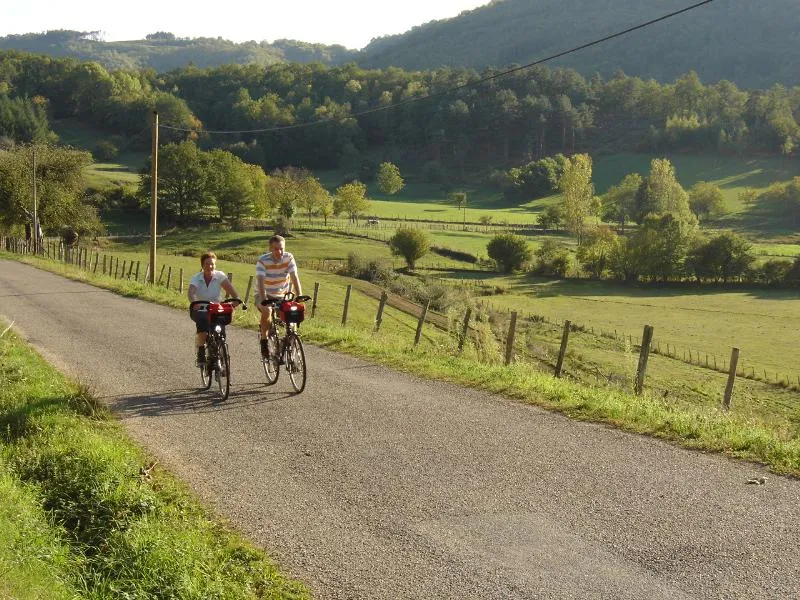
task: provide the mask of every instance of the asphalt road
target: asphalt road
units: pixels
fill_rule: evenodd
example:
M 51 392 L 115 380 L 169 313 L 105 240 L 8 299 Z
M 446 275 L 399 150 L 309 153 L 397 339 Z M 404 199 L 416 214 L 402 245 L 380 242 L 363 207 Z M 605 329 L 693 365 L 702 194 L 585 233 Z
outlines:
M 193 365 L 193 327 L 186 313 L 120 296 L 12 262 L 0 261 L 0 310 L 50 361 L 82 380 L 115 409 L 128 431 L 249 537 L 269 551 L 289 574 L 306 581 L 318 598 L 354 599 L 679 598 L 799 598 L 800 590 L 800 481 L 770 475 L 764 486 L 745 485 L 746 479 L 764 473 L 756 466 L 696 452 L 602 426 L 577 422 L 502 398 L 448 384 L 427 381 L 317 348 L 309 348 L 310 381 L 303 395 L 292 395 L 284 373 L 276 388 L 263 386 L 254 332 L 229 328 L 234 377 L 230 401 L 215 406 L 209 393 L 198 391 L 199 375 Z

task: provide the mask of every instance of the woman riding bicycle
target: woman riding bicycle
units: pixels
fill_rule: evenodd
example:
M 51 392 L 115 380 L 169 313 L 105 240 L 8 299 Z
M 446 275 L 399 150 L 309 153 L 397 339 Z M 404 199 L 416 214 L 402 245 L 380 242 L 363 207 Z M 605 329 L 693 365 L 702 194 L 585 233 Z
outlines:
M 212 252 L 206 252 L 200 257 L 202 270 L 190 279 L 188 291 L 189 302 L 203 301 L 212 302 L 218 302 L 223 289 L 230 297 L 238 298 L 238 293 L 224 272 L 216 270 L 216 255 Z M 202 367 L 205 362 L 205 345 L 208 334 L 209 322 L 206 314 L 201 310 L 192 309 L 191 316 L 196 324 L 196 335 L 195 342 L 197 354 L 197 366 Z
M 260 340 L 262 356 L 268 358 L 269 351 L 267 341 L 267 336 L 272 320 L 272 311 L 268 301 L 282 299 L 286 292 L 293 291 L 296 296 L 301 296 L 302 292 L 295 260 L 292 254 L 285 251 L 285 240 L 282 236 L 276 235 L 269 240 L 269 252 L 260 257 L 256 265 L 256 276 L 257 282 L 255 298 L 256 306 L 261 313 L 260 328 Z

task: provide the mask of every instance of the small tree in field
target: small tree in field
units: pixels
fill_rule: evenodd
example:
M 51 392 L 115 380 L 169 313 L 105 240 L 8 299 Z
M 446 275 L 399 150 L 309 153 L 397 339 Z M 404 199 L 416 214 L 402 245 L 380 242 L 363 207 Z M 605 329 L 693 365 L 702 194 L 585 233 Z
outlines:
M 466 207 L 468 200 L 468 193 L 461 191 L 459 192 L 454 192 L 451 196 L 451 200 L 456 205 L 459 210 L 463 209 L 463 226 L 466 230 Z
M 362 182 L 355 181 L 339 187 L 336 191 L 336 195 L 334 201 L 334 212 L 337 214 L 342 213 L 346 213 L 352 222 L 357 222 L 359 216 L 369 209 L 370 203 L 366 196 L 367 190 L 366 186 Z
M 529 244 L 522 236 L 507 233 L 494 236 L 487 246 L 487 250 L 488 256 L 496 262 L 505 272 L 509 273 L 522 268 L 525 264 L 531 260 L 532 254 Z
M 378 189 L 382 194 L 393 195 L 404 189 L 405 183 L 397 166 L 390 162 L 384 162 L 378 167 L 377 182 Z
M 389 245 L 391 250 L 394 255 L 403 257 L 409 269 L 414 270 L 416 262 L 428 253 L 430 247 L 428 237 L 424 231 L 406 228 L 400 228 L 389 241 Z

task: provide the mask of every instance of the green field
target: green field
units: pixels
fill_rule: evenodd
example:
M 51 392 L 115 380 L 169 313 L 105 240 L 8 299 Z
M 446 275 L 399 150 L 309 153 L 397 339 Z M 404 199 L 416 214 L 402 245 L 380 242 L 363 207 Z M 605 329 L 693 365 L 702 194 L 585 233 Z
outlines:
M 765 368 L 771 381 L 778 372 L 783 377 L 790 376 L 793 384 L 798 384 L 800 365 L 795 361 L 796 349 L 800 344 L 800 290 L 753 289 L 723 290 L 711 288 L 661 288 L 592 281 L 547 281 L 525 275 L 510 276 L 480 279 L 481 285 L 505 287 L 510 293 L 487 298 L 486 302 L 503 311 L 516 310 L 526 314 L 546 316 L 551 321 L 568 320 L 600 331 L 631 335 L 634 340 L 640 340 L 643 326 L 647 324 L 655 326 L 654 340 L 665 348 L 667 343 L 676 347 L 679 353 L 691 351 L 716 357 L 720 364 L 729 357 L 732 346 L 741 348 L 741 364 L 762 374 Z M 460 273 L 459 278 L 471 277 Z

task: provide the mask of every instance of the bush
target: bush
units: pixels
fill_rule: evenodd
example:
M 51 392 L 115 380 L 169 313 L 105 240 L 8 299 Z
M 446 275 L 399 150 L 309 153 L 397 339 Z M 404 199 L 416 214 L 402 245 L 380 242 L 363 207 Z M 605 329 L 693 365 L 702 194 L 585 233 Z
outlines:
M 419 230 L 404 228 L 400 228 L 389 241 L 389 245 L 391 250 L 394 255 L 403 257 L 409 269 L 413 270 L 417 261 L 425 255 L 429 251 L 430 247 L 427 234 L 423 231 Z
M 283 236 L 289 236 L 291 229 L 291 219 L 283 215 L 279 215 L 273 222 L 273 229 L 275 234 Z
M 560 204 L 558 205 L 552 205 L 547 207 L 544 212 L 540 213 L 538 217 L 538 223 L 541 228 L 546 230 L 551 229 L 555 229 L 562 225 L 564 219 L 563 210 Z
M 766 262 L 756 270 L 755 275 L 758 280 L 771 285 L 785 282 L 788 278 L 788 276 L 792 269 L 793 263 L 787 260 L 772 259 Z
M 572 264 L 572 258 L 567 248 L 563 245 L 551 240 L 546 240 L 536 252 L 536 262 L 535 273 L 547 277 L 551 277 L 564 278 Z
M 454 260 L 466 262 L 474 264 L 478 262 L 478 258 L 470 253 L 465 252 L 443 247 L 432 246 L 430 250 L 437 255 L 452 259 Z
M 487 246 L 487 252 L 490 258 L 494 260 L 503 271 L 509 273 L 522 268 L 525 264 L 531 260 L 532 253 L 529 244 L 523 237 L 513 234 L 498 234 L 491 240 Z
M 709 279 L 726 282 L 734 278 L 743 276 L 755 259 L 751 251 L 751 245 L 747 240 L 732 232 L 725 232 L 710 239 L 696 244 L 690 251 L 687 258 L 687 269 L 695 275 L 698 280 Z
M 119 154 L 119 149 L 115 144 L 107 140 L 99 140 L 97 143 L 93 152 L 95 159 L 106 162 L 111 161 L 117 158 Z
M 348 253 L 347 262 L 337 270 L 337 274 L 343 275 L 382 285 L 388 285 L 396 276 L 391 266 L 378 260 L 367 260 L 355 252 Z

